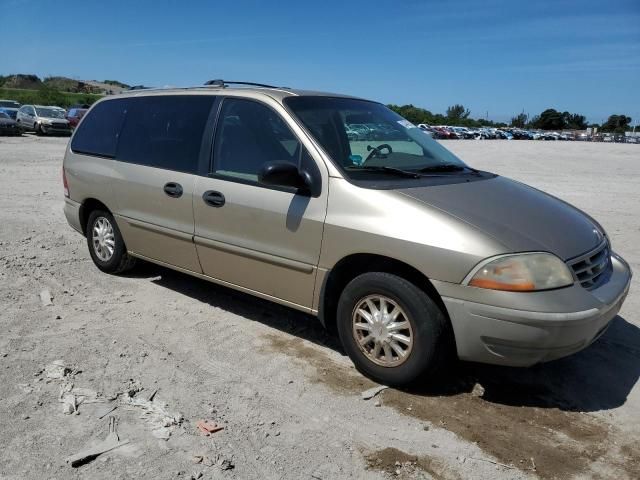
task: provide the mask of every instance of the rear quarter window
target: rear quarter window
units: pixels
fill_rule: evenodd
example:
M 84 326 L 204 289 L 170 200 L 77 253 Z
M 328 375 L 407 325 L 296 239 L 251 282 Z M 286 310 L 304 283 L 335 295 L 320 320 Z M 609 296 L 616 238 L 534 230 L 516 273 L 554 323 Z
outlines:
M 203 134 L 215 97 L 199 95 L 162 95 L 131 98 L 126 117 L 118 143 L 116 159 L 121 161 L 188 173 L 196 173 Z
M 127 111 L 127 107 L 128 99 L 117 99 L 113 100 L 104 101 L 96 105 L 85 118 L 75 133 L 71 143 L 71 148 L 73 152 L 110 158 L 114 158 L 116 153 L 119 133 Z

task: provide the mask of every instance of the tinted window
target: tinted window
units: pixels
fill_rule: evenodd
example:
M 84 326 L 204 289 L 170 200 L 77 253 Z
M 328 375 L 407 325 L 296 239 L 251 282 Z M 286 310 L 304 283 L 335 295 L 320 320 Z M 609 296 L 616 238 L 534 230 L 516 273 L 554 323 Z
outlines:
M 109 157 L 113 158 L 115 156 L 119 132 L 126 112 L 128 98 L 113 100 L 104 101 L 96 105 L 91 111 L 76 132 L 71 143 L 71 148 L 74 152 Z
M 134 98 L 130 99 L 128 110 L 119 140 L 116 158 L 118 160 L 172 170 L 192 173 L 196 172 L 204 129 L 215 97 L 195 95 L 182 95 L 178 96 L 154 96 Z
M 18 108 L 21 106 L 20 103 L 14 101 L 6 100 L 0 100 L 0 108 L 6 107 L 9 108 Z
M 224 100 L 216 131 L 214 154 L 214 169 L 216 173 L 253 181 L 257 181 L 259 172 L 265 162 L 276 161 L 288 161 L 299 165 L 301 150 L 300 143 L 280 116 L 275 112 L 266 106 L 254 101 L 228 98 Z

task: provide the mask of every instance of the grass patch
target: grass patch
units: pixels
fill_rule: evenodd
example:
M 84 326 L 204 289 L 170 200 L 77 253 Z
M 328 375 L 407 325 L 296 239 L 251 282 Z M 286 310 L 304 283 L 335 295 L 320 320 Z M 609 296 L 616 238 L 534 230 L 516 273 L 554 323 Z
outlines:
M 62 92 L 48 88 L 42 88 L 37 90 L 27 89 L 17 89 L 0 87 L 0 99 L 13 100 L 20 102 L 22 104 L 55 105 L 63 107 L 67 107 L 77 104 L 87 104 L 91 105 L 102 97 L 103 95 L 78 93 Z

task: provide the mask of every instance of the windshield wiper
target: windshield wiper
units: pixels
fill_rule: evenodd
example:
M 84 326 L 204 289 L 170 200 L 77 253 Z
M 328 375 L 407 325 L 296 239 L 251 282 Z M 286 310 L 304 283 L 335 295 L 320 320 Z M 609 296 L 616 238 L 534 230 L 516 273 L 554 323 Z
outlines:
M 456 172 L 466 170 L 470 171 L 477 174 L 479 171 L 471 167 L 453 164 L 449 164 L 445 163 L 446 164 L 441 164 L 424 167 L 417 170 L 419 172 Z
M 386 166 L 360 166 L 358 167 L 346 167 L 347 170 L 354 171 L 363 171 L 372 172 L 387 173 L 410 178 L 420 178 L 424 176 L 416 172 L 404 170 L 392 167 Z

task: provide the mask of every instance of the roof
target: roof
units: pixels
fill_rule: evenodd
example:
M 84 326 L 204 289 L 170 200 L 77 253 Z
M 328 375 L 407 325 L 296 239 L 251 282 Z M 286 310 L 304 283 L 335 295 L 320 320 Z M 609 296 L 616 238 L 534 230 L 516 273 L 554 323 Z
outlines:
M 119 97 L 141 96 L 174 93 L 188 93 L 190 92 L 206 94 L 231 94 L 248 93 L 254 95 L 265 95 L 280 101 L 286 97 L 295 96 L 320 96 L 350 98 L 359 98 L 352 96 L 328 92 L 294 89 L 283 87 L 231 87 L 209 86 L 194 86 L 196 87 L 157 88 L 139 89 L 126 91 L 116 95 L 109 96 L 108 98 Z

